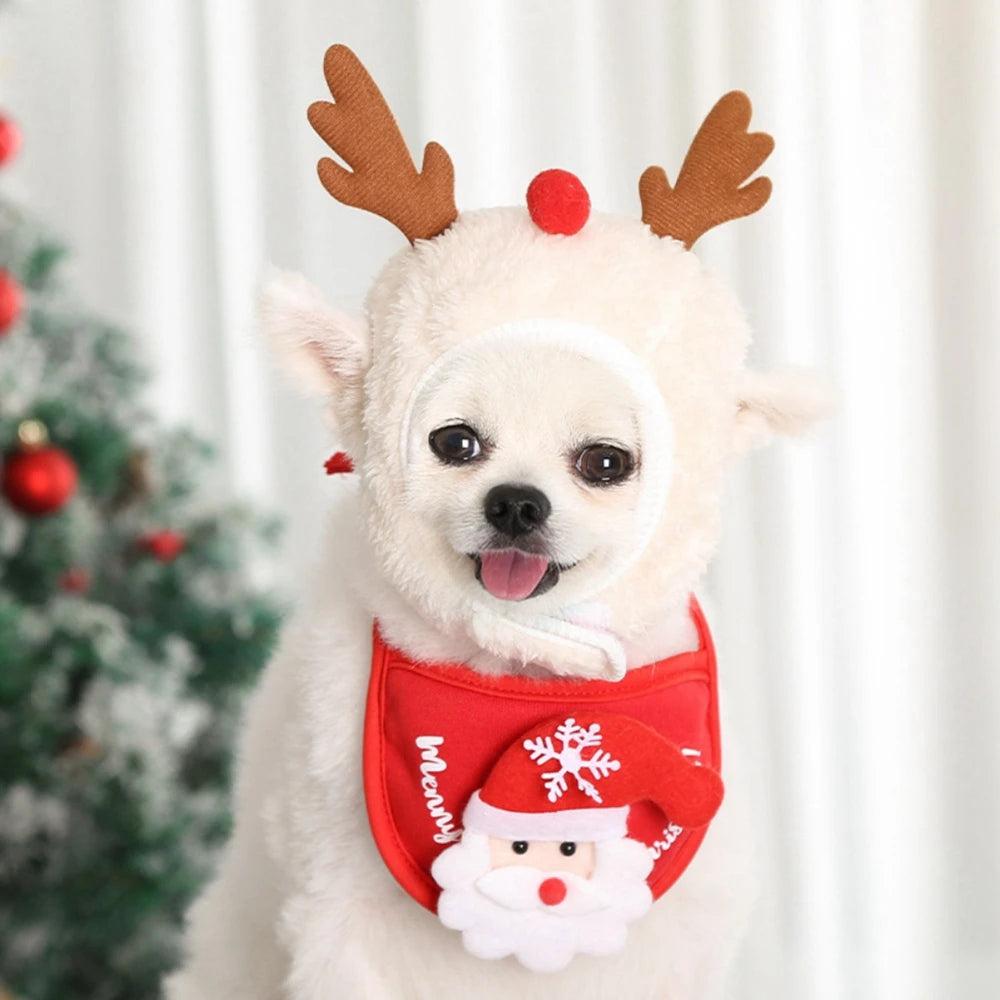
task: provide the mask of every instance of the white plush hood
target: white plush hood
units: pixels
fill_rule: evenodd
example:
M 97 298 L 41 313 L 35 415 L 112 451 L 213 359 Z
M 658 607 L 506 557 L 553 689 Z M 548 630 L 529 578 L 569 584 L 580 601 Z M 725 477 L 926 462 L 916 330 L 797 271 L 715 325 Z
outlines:
M 714 542 L 720 469 L 731 451 L 732 424 L 737 408 L 737 375 L 749 335 L 731 295 L 711 278 L 696 259 L 673 242 L 656 239 L 640 221 L 597 215 L 579 235 L 563 238 L 541 233 L 521 209 L 464 214 L 446 234 L 395 257 L 376 284 L 369 305 L 374 357 L 365 382 L 365 453 L 361 461 L 366 487 L 366 516 L 379 556 L 395 586 L 426 613 L 455 627 L 486 609 L 527 626 L 538 627 L 544 618 L 579 619 L 573 608 L 581 602 L 598 600 L 607 612 L 597 640 L 611 633 L 621 638 L 655 619 L 657 608 L 682 599 L 703 570 Z M 568 584 L 523 605 L 497 609 L 479 594 L 463 609 L 442 597 L 420 567 L 432 564 L 440 552 L 418 555 L 422 527 L 408 516 L 405 499 L 407 456 L 423 442 L 412 439 L 414 411 L 428 387 L 470 356 L 495 349 L 500 342 L 529 356 L 535 347 L 556 345 L 597 361 L 625 382 L 638 400 L 646 458 L 633 543 L 594 591 L 576 594 Z M 675 506 L 684 523 L 684 536 L 671 529 Z M 625 668 L 619 647 L 611 674 Z M 670 488 L 670 471 L 676 463 L 679 477 Z

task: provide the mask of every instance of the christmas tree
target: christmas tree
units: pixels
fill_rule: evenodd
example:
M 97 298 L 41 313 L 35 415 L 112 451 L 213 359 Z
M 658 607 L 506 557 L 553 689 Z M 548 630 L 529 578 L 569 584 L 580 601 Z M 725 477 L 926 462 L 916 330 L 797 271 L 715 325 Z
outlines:
M 275 601 L 246 581 L 247 545 L 274 535 L 273 525 L 243 508 L 212 509 L 198 493 L 212 452 L 190 432 L 163 430 L 141 404 L 144 374 L 129 336 L 83 311 L 60 282 L 60 247 L 20 209 L 0 198 L 0 456 L 3 498 L 0 502 L 0 991 L 27 1000 L 135 1000 L 157 997 L 161 975 L 174 962 L 184 910 L 208 874 L 230 824 L 226 796 L 234 728 L 245 692 L 266 660 L 280 617 Z M 0 165 L 15 154 L 20 136 L 12 122 L 0 116 Z

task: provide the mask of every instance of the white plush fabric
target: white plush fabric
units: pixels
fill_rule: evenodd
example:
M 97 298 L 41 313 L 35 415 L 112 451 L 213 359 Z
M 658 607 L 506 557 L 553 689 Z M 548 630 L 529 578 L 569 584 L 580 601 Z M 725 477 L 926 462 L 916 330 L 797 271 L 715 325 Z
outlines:
M 522 839 L 588 841 L 624 837 L 626 834 L 629 806 L 579 809 L 562 809 L 547 813 L 528 813 L 497 807 L 483 801 L 476 790 L 472 795 L 463 813 L 462 822 L 463 829 L 477 831 L 512 840 Z

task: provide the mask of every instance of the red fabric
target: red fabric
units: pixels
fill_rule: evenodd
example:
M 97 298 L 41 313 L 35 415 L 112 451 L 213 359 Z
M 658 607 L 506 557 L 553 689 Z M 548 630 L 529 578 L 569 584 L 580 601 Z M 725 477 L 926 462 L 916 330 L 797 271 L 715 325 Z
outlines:
M 580 180 L 570 172 L 558 169 L 551 169 L 539 173 L 528 186 L 526 198 L 530 216 L 535 224 L 544 231 L 551 234 L 574 235 L 585 225 L 590 213 L 590 201 L 588 192 Z
M 331 456 L 324 464 L 327 475 L 350 473 L 354 472 L 354 467 L 352 459 L 344 452 L 338 451 Z
M 404 890 L 433 912 L 439 891 L 429 872 L 435 857 L 458 836 L 463 810 L 473 792 L 482 788 L 498 760 L 517 737 L 556 715 L 581 718 L 601 711 L 630 717 L 686 751 L 703 766 L 718 772 L 721 762 L 715 652 L 703 614 L 693 597 L 690 609 L 700 637 L 700 648 L 628 672 L 621 681 L 542 680 L 509 676 L 485 677 L 459 664 L 419 664 L 383 642 L 375 624 L 372 665 L 365 720 L 363 767 L 366 801 L 373 837 L 387 866 Z M 683 828 L 651 801 L 633 804 L 628 819 L 628 835 L 655 849 L 656 858 L 648 882 L 655 899 L 662 895 L 682 874 L 702 842 L 706 828 Z
M 3 495 L 13 507 L 25 514 L 35 516 L 47 515 L 61 509 L 75 492 L 78 481 L 77 467 L 69 454 L 57 446 L 49 445 L 22 449 L 8 456 L 3 466 L 2 487 Z

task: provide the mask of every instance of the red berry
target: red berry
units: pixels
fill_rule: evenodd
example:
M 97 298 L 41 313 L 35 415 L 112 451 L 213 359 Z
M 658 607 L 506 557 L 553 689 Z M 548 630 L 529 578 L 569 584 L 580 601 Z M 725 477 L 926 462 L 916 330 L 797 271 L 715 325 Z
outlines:
M 581 181 L 570 172 L 558 169 L 551 169 L 542 172 L 533 179 L 527 190 L 527 202 L 530 215 L 535 224 L 545 232 L 553 234 L 574 235 L 586 224 L 590 211 L 590 201 L 588 193 Z
M 0 166 L 4 165 L 14 157 L 20 148 L 22 140 L 21 132 L 15 122 L 0 114 Z
M 77 469 L 73 460 L 63 449 L 51 445 L 43 447 L 22 449 L 9 455 L 3 466 L 2 491 L 4 496 L 14 508 L 25 514 L 37 516 L 53 513 L 63 507 L 76 490 L 78 479 Z

